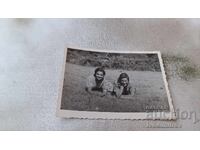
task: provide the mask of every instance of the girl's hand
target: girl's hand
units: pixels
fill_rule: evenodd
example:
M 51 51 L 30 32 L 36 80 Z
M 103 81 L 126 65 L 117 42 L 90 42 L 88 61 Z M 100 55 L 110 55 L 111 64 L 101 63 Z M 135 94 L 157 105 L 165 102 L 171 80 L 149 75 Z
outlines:
M 123 90 L 124 88 L 125 87 L 121 85 L 120 88 L 120 90 Z

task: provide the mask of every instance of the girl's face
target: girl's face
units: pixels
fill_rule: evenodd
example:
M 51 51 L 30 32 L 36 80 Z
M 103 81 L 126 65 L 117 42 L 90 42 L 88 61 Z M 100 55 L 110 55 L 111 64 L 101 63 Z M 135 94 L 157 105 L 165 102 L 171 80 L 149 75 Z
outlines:
M 104 76 L 104 75 L 102 71 L 98 71 L 95 76 L 97 80 L 103 80 Z
M 127 78 L 122 78 L 121 81 L 122 86 L 125 87 L 127 86 L 129 82 Z

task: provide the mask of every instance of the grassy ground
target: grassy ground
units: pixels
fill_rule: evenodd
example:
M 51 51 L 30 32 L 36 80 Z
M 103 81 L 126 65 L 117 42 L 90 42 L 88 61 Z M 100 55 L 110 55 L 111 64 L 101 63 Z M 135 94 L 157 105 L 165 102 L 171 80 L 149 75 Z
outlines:
M 78 65 L 68 63 L 66 64 L 65 81 L 64 79 L 63 95 L 61 107 L 63 109 L 91 111 L 119 112 L 135 112 L 154 111 L 165 110 L 167 111 L 169 107 L 165 90 L 161 74 L 160 72 L 140 71 L 125 71 L 130 75 L 130 80 L 136 89 L 136 95 L 131 99 L 118 99 L 114 97 L 110 96 L 105 97 L 101 97 L 89 94 L 85 90 L 85 83 L 88 76 L 93 74 L 94 67 L 85 67 Z M 116 79 L 120 73 L 125 70 L 106 70 L 106 79 L 112 82 Z

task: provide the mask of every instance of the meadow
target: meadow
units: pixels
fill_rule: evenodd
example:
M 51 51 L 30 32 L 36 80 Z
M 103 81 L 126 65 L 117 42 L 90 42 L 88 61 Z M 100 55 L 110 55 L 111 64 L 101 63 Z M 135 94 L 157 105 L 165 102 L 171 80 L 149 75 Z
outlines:
M 166 91 L 163 80 L 161 72 L 153 70 L 154 71 L 132 71 L 121 69 L 106 69 L 106 79 L 112 82 L 114 82 L 117 78 L 121 72 L 127 72 L 130 78 L 130 81 L 136 90 L 136 94 L 130 99 L 117 98 L 113 96 L 109 96 L 101 97 L 87 93 L 85 90 L 86 81 L 89 75 L 93 75 L 95 67 L 78 65 L 67 62 L 65 68 L 65 77 L 63 87 L 63 92 L 61 105 L 61 109 L 75 110 L 84 111 L 89 111 L 112 112 L 141 112 L 164 111 L 169 111 L 169 106 Z

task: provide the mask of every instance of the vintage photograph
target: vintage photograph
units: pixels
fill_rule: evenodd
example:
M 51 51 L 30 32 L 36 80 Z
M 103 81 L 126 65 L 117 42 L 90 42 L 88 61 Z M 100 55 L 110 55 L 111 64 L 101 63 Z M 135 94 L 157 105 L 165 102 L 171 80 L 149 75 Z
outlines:
M 69 48 L 65 51 L 65 57 L 63 65 L 63 74 L 60 86 L 60 94 L 58 106 L 57 115 L 61 117 L 71 118 L 112 119 L 175 119 L 174 109 L 172 104 L 172 100 L 170 94 L 160 52 L 156 51 L 148 52 L 119 51 L 103 50 L 85 50 Z

